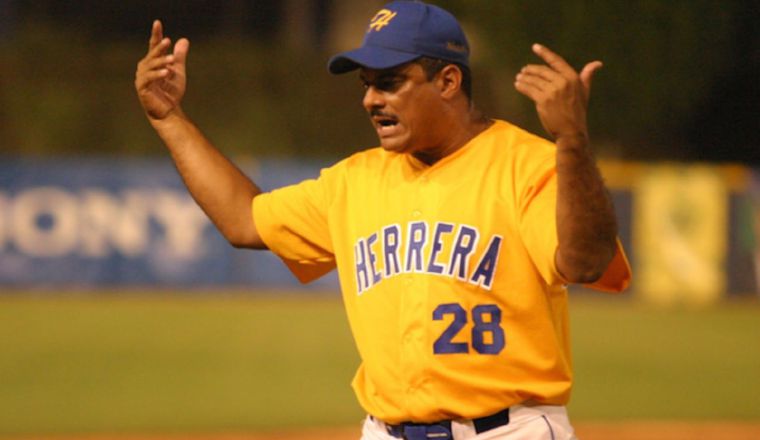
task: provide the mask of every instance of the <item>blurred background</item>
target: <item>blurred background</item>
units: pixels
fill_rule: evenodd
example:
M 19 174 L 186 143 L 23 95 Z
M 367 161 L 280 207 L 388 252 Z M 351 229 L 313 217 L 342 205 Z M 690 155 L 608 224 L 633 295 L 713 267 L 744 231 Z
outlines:
M 162 154 L 138 110 L 131 85 L 136 61 L 143 55 L 152 19 L 161 18 L 170 37 L 186 36 L 192 41 L 187 108 L 230 154 L 256 155 L 339 156 L 375 142 L 358 105 L 362 90 L 345 77 L 330 77 L 325 70 L 326 59 L 337 51 L 358 45 L 367 19 L 383 1 L 314 0 L 138 1 L 123 2 L 3 0 L 0 4 L 0 41 L 2 45 L 2 107 L 0 131 L 3 152 L 26 155 L 99 154 L 138 156 Z M 700 160 L 756 163 L 760 158 L 758 151 L 758 13 L 756 3 L 748 0 L 715 2 L 700 0 L 663 2 L 658 0 L 591 2 L 509 2 L 446 0 L 438 2 L 461 17 L 472 44 L 477 103 L 489 112 L 540 132 L 531 103 L 514 92 L 511 79 L 520 67 L 535 60 L 528 47 L 537 40 L 563 54 L 576 68 L 595 58 L 606 64 L 594 86 L 591 123 L 600 155 L 629 160 Z
M 134 71 L 146 50 L 152 19 L 162 19 L 167 37 L 191 39 L 185 110 L 226 153 L 266 190 L 299 181 L 353 152 L 377 144 L 360 104 L 362 90 L 356 75 L 330 76 L 325 63 L 332 54 L 359 45 L 368 20 L 384 2 L 371 0 L 82 1 L 0 0 L 0 293 L 0 436 L 52 433 L 257 431 L 296 426 L 344 426 L 362 418 L 348 385 L 357 361 L 343 317 L 334 274 L 305 287 L 298 284 L 277 259 L 267 254 L 234 250 L 223 240 L 186 193 L 160 141 L 145 120 L 133 89 Z M 606 64 L 594 80 L 589 119 L 595 152 L 615 200 L 621 235 L 636 276 L 629 293 L 617 298 L 574 289 L 573 327 L 579 383 L 571 411 L 581 420 L 675 419 L 760 421 L 760 172 L 760 52 L 757 4 L 752 1 L 533 1 L 437 0 L 461 19 L 473 47 L 474 100 L 486 113 L 542 134 L 532 103 L 513 90 L 513 77 L 523 65 L 537 61 L 529 50 L 531 42 L 545 43 L 578 68 L 597 58 Z

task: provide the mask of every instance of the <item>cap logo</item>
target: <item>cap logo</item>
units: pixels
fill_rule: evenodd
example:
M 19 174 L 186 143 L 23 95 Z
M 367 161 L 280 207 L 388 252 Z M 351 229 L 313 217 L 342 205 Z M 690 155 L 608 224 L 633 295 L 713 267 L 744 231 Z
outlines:
M 398 13 L 387 9 L 382 9 L 371 19 L 368 31 L 380 31 L 383 27 L 387 26 L 390 22 Z

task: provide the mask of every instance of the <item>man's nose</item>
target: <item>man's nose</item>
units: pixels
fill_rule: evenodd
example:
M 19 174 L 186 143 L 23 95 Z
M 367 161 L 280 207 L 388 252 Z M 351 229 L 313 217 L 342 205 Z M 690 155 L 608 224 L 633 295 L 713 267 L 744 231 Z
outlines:
M 367 111 L 368 111 L 374 108 L 382 108 L 384 105 L 384 95 L 373 86 L 366 87 L 365 93 L 363 99 L 363 105 Z

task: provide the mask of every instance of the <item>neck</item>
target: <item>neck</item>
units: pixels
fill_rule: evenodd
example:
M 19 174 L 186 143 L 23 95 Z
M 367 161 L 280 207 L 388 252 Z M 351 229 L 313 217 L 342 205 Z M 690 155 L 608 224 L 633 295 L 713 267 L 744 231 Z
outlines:
M 437 147 L 429 148 L 412 153 L 415 158 L 428 165 L 432 165 L 462 148 L 472 139 L 489 127 L 493 123 L 484 114 L 472 106 L 469 112 L 464 112 L 463 117 L 457 118 L 442 118 L 442 125 L 446 129 L 441 132 L 445 133 L 442 138 Z

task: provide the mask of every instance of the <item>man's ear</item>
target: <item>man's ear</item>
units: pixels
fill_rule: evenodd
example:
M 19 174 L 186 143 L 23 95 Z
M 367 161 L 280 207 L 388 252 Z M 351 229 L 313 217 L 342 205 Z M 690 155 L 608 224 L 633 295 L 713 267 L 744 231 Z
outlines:
M 457 93 L 461 91 L 463 74 L 460 68 L 454 64 L 448 64 L 437 74 L 437 83 L 441 92 L 442 97 L 449 99 L 457 95 Z

